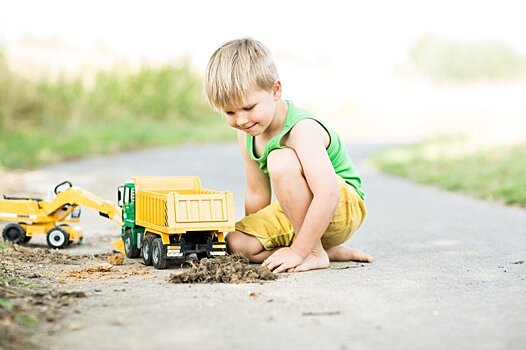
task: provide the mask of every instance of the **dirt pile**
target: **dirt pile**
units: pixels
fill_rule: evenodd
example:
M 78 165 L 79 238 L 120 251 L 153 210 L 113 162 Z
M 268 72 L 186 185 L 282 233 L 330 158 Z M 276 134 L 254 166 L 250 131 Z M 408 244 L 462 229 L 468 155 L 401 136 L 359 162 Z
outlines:
M 112 254 L 101 254 L 85 255 L 87 254 L 80 255 L 64 253 L 63 251 L 49 248 L 39 248 L 27 247 L 3 242 L 1 242 L 7 246 L 4 249 L 0 249 L 0 259 L 20 263 L 52 264 L 58 264 L 79 265 L 89 260 L 94 261 L 94 260 L 98 261 L 107 259 Z
M 174 283 L 247 283 L 274 280 L 278 277 L 267 268 L 259 265 L 255 266 L 250 265 L 248 259 L 241 256 L 233 255 L 231 256 L 223 256 L 211 259 L 206 258 L 197 263 L 191 263 L 192 266 L 190 270 L 179 274 L 171 274 L 168 281 Z

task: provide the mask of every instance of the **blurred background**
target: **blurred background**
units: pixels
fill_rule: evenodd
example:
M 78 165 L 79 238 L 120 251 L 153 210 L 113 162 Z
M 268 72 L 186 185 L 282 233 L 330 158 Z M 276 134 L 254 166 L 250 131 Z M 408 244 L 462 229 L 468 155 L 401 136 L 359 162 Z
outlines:
M 77 2 L 54 0 L 43 2 L 22 0 L 1 3 L 0 14 L 0 167 L 4 170 L 32 168 L 78 157 L 147 147 L 194 142 L 234 141 L 234 134 L 207 105 L 202 95 L 201 79 L 209 57 L 222 42 L 243 36 L 251 36 L 265 43 L 273 53 L 283 84 L 285 97 L 316 112 L 333 124 L 348 142 L 412 145 L 375 158 L 376 164 L 391 172 L 411 176 L 409 168 L 421 173 L 415 162 L 429 169 L 428 161 L 465 159 L 489 150 L 488 163 L 510 162 L 514 174 L 522 176 L 526 135 L 526 34 L 525 5 L 520 1 L 346 1 L 266 1 L 255 4 L 238 0 L 177 2 L 169 1 L 101 1 Z M 520 179 L 511 192 L 526 191 Z M 449 163 L 440 165 L 450 174 L 454 171 Z M 481 161 L 474 164 L 474 168 L 486 167 Z M 423 180 L 445 177 L 436 174 Z M 466 169 L 456 169 L 465 175 Z

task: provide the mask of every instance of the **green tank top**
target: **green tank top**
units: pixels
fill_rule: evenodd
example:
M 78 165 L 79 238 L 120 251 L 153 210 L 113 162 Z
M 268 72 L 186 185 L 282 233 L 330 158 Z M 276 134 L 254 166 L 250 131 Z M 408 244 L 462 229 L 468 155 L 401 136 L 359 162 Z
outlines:
M 288 148 L 280 144 L 281 139 L 285 135 L 293 128 L 295 124 L 304 119 L 312 119 L 317 121 L 329 134 L 330 140 L 327 152 L 333 167 L 337 175 L 341 177 L 346 182 L 355 188 L 360 197 L 364 200 L 365 194 L 361 187 L 362 181 L 358 172 L 354 166 L 351 159 L 347 153 L 345 148 L 341 141 L 340 137 L 321 122 L 311 113 L 304 109 L 298 107 L 288 100 L 288 109 L 283 128 L 278 134 L 268 141 L 261 157 L 256 157 L 254 150 L 254 137 L 248 134 L 246 138 L 247 151 L 250 158 L 258 162 L 260 167 L 264 173 L 268 174 L 267 163 L 267 157 L 273 150 L 277 149 Z

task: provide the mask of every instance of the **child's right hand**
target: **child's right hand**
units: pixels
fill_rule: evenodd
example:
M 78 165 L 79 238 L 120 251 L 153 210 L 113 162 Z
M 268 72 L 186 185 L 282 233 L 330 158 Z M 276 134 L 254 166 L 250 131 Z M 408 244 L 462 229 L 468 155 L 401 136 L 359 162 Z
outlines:
M 265 260 L 261 265 L 266 266 L 275 273 L 285 272 L 293 269 L 303 263 L 304 258 L 295 252 L 292 248 L 288 247 L 284 247 L 277 250 Z

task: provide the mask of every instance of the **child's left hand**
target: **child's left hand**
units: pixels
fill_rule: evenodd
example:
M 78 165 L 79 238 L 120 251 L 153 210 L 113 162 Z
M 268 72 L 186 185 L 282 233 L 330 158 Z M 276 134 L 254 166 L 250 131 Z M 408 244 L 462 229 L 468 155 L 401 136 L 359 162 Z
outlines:
M 277 273 L 294 270 L 293 269 L 304 262 L 304 258 L 299 255 L 293 251 L 290 247 L 281 248 L 268 257 L 261 265 L 266 266 L 275 273 Z

